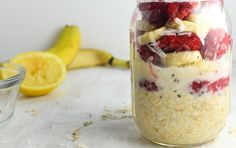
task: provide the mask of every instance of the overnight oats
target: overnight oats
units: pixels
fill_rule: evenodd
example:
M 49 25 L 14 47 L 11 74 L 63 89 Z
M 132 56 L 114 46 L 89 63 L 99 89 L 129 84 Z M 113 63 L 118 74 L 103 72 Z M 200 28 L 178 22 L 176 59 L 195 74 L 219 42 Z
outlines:
M 139 0 L 137 7 L 132 19 L 131 30 L 131 49 L 132 81 L 133 113 L 136 123 L 143 136 L 154 143 L 170 146 L 197 145 L 213 140 L 224 127 L 230 108 L 230 97 L 231 91 L 230 87 L 231 77 L 231 38 L 226 15 L 223 7 L 224 3 L 223 0 L 211 0 L 201 1 L 193 0 L 189 1 L 167 0 L 151 1 Z

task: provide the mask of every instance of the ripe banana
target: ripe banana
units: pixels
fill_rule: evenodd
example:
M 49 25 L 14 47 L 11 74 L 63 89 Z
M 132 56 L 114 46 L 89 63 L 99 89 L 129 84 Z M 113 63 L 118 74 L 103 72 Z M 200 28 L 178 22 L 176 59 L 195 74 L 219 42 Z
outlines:
M 66 66 L 68 66 L 72 61 L 76 55 L 80 47 L 80 34 L 79 29 L 77 26 L 71 25 L 66 25 L 63 30 L 59 36 L 58 40 L 54 46 L 54 47 L 48 50 L 50 52 L 60 57 Z
M 152 24 L 149 23 L 149 22 L 142 20 L 138 20 L 136 23 L 136 29 L 141 31 L 145 31 L 146 32 L 155 30 L 157 27 L 156 25 Z
M 164 33 L 167 32 L 166 27 L 162 27 L 153 31 L 147 32 L 141 36 L 139 38 L 138 36 L 138 41 L 140 45 L 145 45 L 152 42 L 157 40 L 162 37 Z
M 182 66 L 189 65 L 200 62 L 201 60 L 202 62 L 202 57 L 199 51 L 186 51 L 184 52 L 180 52 L 170 53 L 166 54 L 166 56 L 163 60 L 164 65 L 169 66 Z
M 79 50 L 76 56 L 73 60 L 71 64 L 69 64 L 67 68 L 70 70 L 70 69 L 74 69 L 90 67 L 100 66 L 105 65 L 109 65 L 113 67 L 116 67 L 127 68 L 130 66 L 128 61 L 121 60 L 114 57 L 108 52 L 103 50 L 93 49 L 81 49 L 83 50 Z

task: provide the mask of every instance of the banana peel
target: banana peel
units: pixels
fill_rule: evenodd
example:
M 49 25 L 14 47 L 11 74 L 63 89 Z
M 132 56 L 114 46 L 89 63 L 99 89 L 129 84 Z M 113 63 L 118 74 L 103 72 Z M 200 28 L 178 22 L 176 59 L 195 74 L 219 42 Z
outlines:
M 53 48 L 49 49 L 48 52 L 50 52 L 60 57 L 63 62 L 66 65 L 64 66 L 68 66 L 72 61 L 75 57 L 80 48 L 80 44 L 81 40 L 79 28 L 77 26 L 73 25 L 66 25 L 63 30 L 60 34 L 58 39 Z
M 128 68 L 130 67 L 129 61 L 127 61 L 116 58 L 110 53 L 108 51 L 96 49 L 80 49 L 77 54 L 73 60 L 72 63 L 69 64 L 67 68 L 68 68 L 68 70 L 83 68 L 100 66 L 109 65 L 113 67 Z
M 59 36 L 59 37 L 53 48 L 49 49 L 48 52 L 50 52 L 56 55 L 61 58 L 68 70 L 75 69 L 83 68 L 100 66 L 109 65 L 113 67 L 128 68 L 129 68 L 129 61 L 126 61 L 116 58 L 110 53 L 104 50 L 94 49 L 86 49 L 80 50 L 80 41 L 81 37 L 80 36 L 80 32 L 78 27 L 73 25 L 66 25 L 63 30 Z

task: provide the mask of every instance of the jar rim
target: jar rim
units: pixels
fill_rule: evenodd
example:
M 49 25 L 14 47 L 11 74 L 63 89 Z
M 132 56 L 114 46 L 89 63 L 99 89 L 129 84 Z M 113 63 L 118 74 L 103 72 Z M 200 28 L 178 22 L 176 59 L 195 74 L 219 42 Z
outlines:
M 20 84 L 23 80 L 25 76 L 26 71 L 25 71 L 24 67 L 18 64 L 17 64 L 7 61 L 3 62 L 0 62 L 0 70 L 13 70 L 18 73 L 14 75 L 9 77 L 9 78 L 4 79 L 0 80 L 0 89 L 4 89 L 7 88 Z

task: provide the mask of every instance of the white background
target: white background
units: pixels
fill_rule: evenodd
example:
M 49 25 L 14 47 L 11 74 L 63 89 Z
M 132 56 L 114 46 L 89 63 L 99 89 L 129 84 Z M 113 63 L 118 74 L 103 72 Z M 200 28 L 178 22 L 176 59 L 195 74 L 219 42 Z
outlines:
M 108 50 L 118 57 L 129 58 L 129 35 L 128 31 L 129 27 L 131 14 L 135 7 L 136 1 L 134 0 L 17 0 L 0 0 L 0 60 L 5 60 L 15 55 L 24 51 L 40 50 L 44 50 L 50 47 L 55 39 L 60 29 L 66 24 L 75 24 L 80 27 L 82 35 L 82 47 L 89 47 L 100 48 Z M 236 0 L 226 0 L 226 4 L 232 21 L 232 26 L 236 26 L 236 9 L 234 8 L 236 4 Z M 236 58 L 235 51 L 234 52 L 234 58 Z M 235 33 L 232 37 L 236 38 Z

